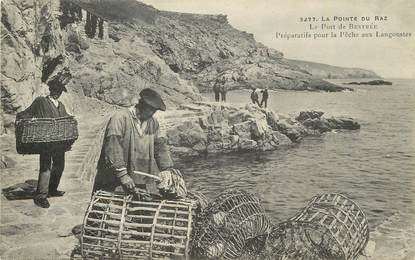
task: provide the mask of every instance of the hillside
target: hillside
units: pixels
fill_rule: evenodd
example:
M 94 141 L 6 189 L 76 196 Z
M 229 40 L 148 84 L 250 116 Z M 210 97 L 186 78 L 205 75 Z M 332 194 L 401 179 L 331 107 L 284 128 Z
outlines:
M 314 76 L 321 78 L 330 79 L 340 79 L 361 78 L 381 78 L 375 72 L 368 70 L 357 68 L 347 68 L 318 63 L 306 61 L 287 59 L 288 63 L 297 66 L 301 69 L 307 71 Z
M 344 89 L 327 82 L 317 81 L 308 73 L 286 62 L 281 52 L 267 47 L 260 43 L 256 42 L 252 34 L 235 29 L 229 23 L 225 15 L 212 15 L 190 14 L 160 11 L 150 6 L 137 2 L 126 0 L 115 6 L 112 0 L 72 0 L 83 8 L 109 21 L 109 37 L 114 40 L 123 39 L 127 37 L 138 37 L 143 40 L 154 53 L 167 64 L 172 71 L 179 74 L 181 78 L 192 81 L 200 91 L 210 91 L 215 81 L 225 85 L 230 89 L 236 89 L 254 87 L 266 87 L 273 89 L 313 90 L 339 91 Z
M 72 113 L 78 114 L 91 107 L 89 97 L 111 104 L 125 106 L 132 104 L 140 90 L 147 87 L 158 89 L 169 106 L 177 106 L 183 103 L 203 100 L 200 91 L 210 91 L 215 82 L 226 85 L 229 89 L 235 89 L 266 86 L 272 89 L 341 91 L 345 88 L 324 81 L 284 59 L 282 53 L 256 42 L 252 34 L 235 29 L 229 23 L 225 15 L 210 15 L 188 14 L 160 11 L 148 5 L 132 0 L 69 0 L 55 1 L 37 0 L 17 1 L 7 0 L 1 2 L 2 22 L 1 26 L 2 40 L 1 80 L 2 110 L 7 115 L 12 115 L 28 106 L 34 98 L 47 93 L 47 82 L 53 78 L 69 82 L 67 86 L 69 93 L 63 97 L 63 101 Z M 4 120 L 6 125 L 11 124 L 11 120 Z

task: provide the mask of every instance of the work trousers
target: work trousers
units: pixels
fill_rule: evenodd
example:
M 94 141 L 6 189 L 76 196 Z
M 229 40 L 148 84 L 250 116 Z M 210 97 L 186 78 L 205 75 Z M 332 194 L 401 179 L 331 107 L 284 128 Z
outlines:
M 39 173 L 37 189 L 35 195 L 36 197 L 47 198 L 49 191 L 56 191 L 59 185 L 62 174 L 64 169 L 65 163 L 65 151 L 54 151 L 53 154 L 49 153 L 44 153 L 40 154 L 40 158 Z
M 221 100 L 222 102 L 226 102 L 226 92 L 221 92 Z
M 218 102 L 220 101 L 220 93 L 218 92 L 214 92 L 215 97 L 215 101 Z
M 262 99 L 260 106 L 261 108 L 264 103 L 265 106 L 263 107 L 267 108 L 267 99 Z

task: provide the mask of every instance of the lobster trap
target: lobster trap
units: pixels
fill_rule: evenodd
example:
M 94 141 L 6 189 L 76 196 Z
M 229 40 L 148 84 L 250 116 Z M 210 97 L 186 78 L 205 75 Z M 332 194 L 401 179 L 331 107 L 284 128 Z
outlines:
M 195 204 L 193 200 L 185 200 L 172 201 L 168 200 L 154 201 L 144 201 L 134 200 L 132 196 L 125 196 L 103 191 L 97 191 L 93 196 L 84 218 L 81 239 L 81 255 L 85 259 L 188 259 L 189 255 L 189 245 L 192 226 L 192 217 Z
M 366 246 L 369 239 L 369 231 L 367 219 L 365 215 L 358 205 L 343 195 L 339 194 L 325 194 L 313 197 L 306 207 L 296 215 L 288 220 L 274 227 L 268 239 L 266 249 L 263 253 L 263 259 L 339 259 L 352 260 L 356 259 Z
M 78 137 L 78 133 L 77 122 L 72 115 L 67 117 L 51 118 L 21 119 L 17 120 L 15 129 L 16 143 L 16 149 L 19 154 L 37 154 L 44 151 L 56 148 L 62 149 L 64 150 L 72 145 Z
M 220 194 L 217 198 L 210 202 L 203 212 L 198 220 L 194 234 L 192 252 L 196 259 L 204 258 L 223 259 L 248 258 L 259 254 L 264 247 L 267 235 L 271 228 L 271 223 L 257 197 L 245 191 L 239 190 L 231 190 Z

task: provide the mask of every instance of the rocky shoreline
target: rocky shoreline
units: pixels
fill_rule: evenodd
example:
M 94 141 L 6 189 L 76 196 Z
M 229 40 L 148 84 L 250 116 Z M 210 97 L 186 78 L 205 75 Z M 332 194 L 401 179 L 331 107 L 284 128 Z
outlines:
M 360 128 L 360 124 L 351 118 L 343 117 L 324 117 L 324 112 L 318 111 L 303 111 L 293 117 L 277 113 L 273 110 L 260 108 L 252 104 L 237 104 L 210 102 L 194 102 L 196 103 L 181 105 L 176 109 L 159 115 L 160 124 L 166 134 L 167 141 L 174 157 L 199 156 L 210 154 L 215 154 L 237 152 L 266 151 L 273 150 L 298 142 L 306 136 L 317 135 L 336 129 L 356 130 Z

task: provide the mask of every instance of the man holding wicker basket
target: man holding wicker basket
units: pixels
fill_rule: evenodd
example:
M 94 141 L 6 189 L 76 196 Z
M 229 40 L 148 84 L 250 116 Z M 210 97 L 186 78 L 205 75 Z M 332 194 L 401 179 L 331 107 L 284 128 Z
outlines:
M 39 154 L 40 156 L 39 172 L 37 188 L 33 198 L 36 205 L 43 208 L 49 208 L 50 206 L 47 197 L 56 197 L 63 196 L 65 192 L 58 190 L 59 183 L 65 166 L 65 152 L 70 149 L 70 146 L 74 140 L 68 144 L 68 142 L 49 142 L 47 139 L 46 142 L 40 143 L 34 143 L 30 144 L 30 149 L 33 151 L 22 151 L 17 147 L 19 153 L 26 154 Z M 63 83 L 57 78 L 51 80 L 47 83 L 49 87 L 50 94 L 45 97 L 37 97 L 27 109 L 17 114 L 16 121 L 17 123 L 23 119 L 29 119 L 33 122 L 41 122 L 41 121 L 65 118 L 70 116 L 67 112 L 64 105 L 57 99 L 62 95 L 63 91 L 67 92 L 64 81 Z M 42 134 L 47 137 L 51 134 L 46 132 Z

